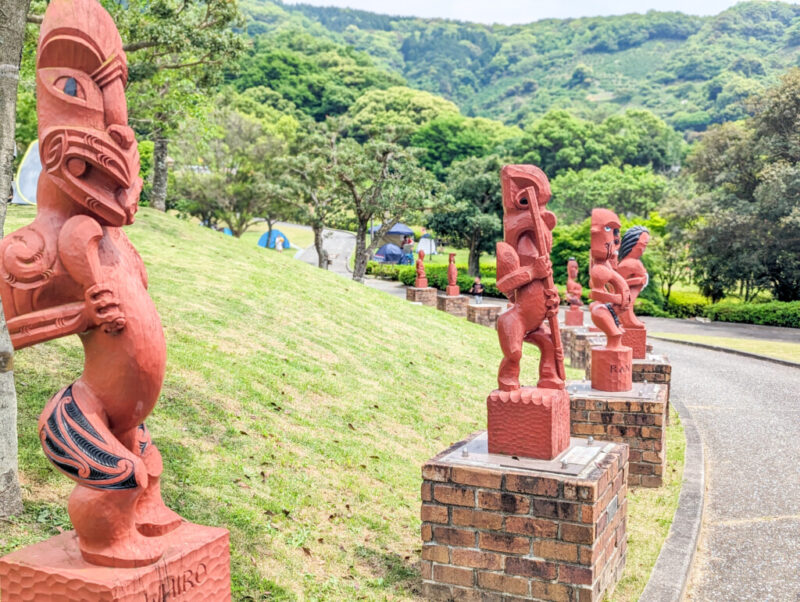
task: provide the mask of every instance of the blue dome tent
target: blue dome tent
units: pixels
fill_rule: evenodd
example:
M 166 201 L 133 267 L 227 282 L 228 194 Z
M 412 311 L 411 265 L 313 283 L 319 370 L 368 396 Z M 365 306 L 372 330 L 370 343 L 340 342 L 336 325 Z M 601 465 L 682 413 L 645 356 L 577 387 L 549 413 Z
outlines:
M 414 234 L 413 230 L 404 224 L 400 223 L 397 223 L 386 233 L 380 241 L 381 245 L 389 243 L 399 246 L 403 244 L 403 239 L 407 236 L 413 236 Z M 370 231 L 371 236 L 376 234 L 380 227 L 380 225 L 372 227 Z
M 374 260 L 383 263 L 397 263 L 402 259 L 403 255 L 402 250 L 396 245 L 389 243 L 379 248 L 374 256 Z
M 267 239 L 269 232 L 264 232 L 259 239 L 257 244 L 261 247 L 274 249 L 276 244 L 277 238 L 281 237 L 284 239 L 282 245 L 284 249 L 290 249 L 291 244 L 287 236 L 281 231 L 277 229 L 273 229 L 268 241 Z

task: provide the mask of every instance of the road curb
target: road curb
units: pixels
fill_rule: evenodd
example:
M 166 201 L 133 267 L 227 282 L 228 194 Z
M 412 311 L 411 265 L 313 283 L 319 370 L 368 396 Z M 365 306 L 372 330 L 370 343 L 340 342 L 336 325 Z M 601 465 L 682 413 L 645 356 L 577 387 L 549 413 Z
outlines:
M 644 591 L 638 602 L 680 602 L 683 598 L 690 575 L 702 524 L 705 489 L 705 463 L 702 442 L 698 429 L 688 409 L 680 400 L 671 400 L 679 414 L 683 425 L 686 442 L 683 479 L 678 505 L 668 536 L 662 548 Z
M 747 352 L 698 342 L 675 339 L 657 336 L 648 335 L 648 339 L 652 339 L 667 342 L 680 344 L 717 351 L 770 362 L 796 368 L 800 368 L 800 363 Z

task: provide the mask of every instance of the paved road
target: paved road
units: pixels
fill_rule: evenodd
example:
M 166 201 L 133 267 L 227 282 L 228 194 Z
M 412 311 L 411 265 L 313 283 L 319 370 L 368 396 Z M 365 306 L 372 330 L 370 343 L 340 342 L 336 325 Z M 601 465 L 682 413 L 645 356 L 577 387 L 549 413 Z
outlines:
M 657 341 L 654 350 L 668 355 L 673 365 L 672 395 L 682 400 L 692 414 L 699 428 L 706 456 L 707 472 L 706 506 L 700 544 L 687 596 L 691 601 L 800 601 L 800 386 L 800 369 L 748 358 L 733 358 L 728 354 Z
M 690 319 L 676 319 L 649 317 L 641 317 L 646 324 L 649 332 L 655 332 L 691 334 L 737 338 L 762 339 L 800 343 L 800 329 L 770 326 L 717 322 L 706 322 Z
M 355 234 L 337 230 L 323 230 L 323 231 L 323 244 L 324 248 L 328 253 L 331 261 L 330 270 L 350 278 L 352 277 L 352 273 L 349 268 L 349 257 L 353 250 L 355 245 Z M 301 260 L 314 266 L 318 266 L 318 259 L 315 247 L 313 245 L 298 254 L 296 257 Z

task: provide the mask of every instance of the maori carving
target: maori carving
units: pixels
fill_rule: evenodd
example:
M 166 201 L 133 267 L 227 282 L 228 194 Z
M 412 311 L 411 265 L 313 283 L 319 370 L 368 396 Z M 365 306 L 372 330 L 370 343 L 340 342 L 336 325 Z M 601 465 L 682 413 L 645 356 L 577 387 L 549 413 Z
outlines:
M 583 313 L 581 309 L 583 302 L 581 297 L 583 289 L 581 284 L 577 281 L 579 267 L 576 259 L 572 256 L 568 261 L 567 267 L 568 277 L 566 288 L 566 299 L 569 306 L 566 313 L 565 324 L 569 326 L 583 326 Z
M 418 254 L 418 258 L 416 262 L 416 275 L 414 287 L 418 288 L 428 288 L 428 281 L 426 277 L 424 262 L 425 253 L 424 250 L 420 249 Z
M 545 208 L 551 194 L 547 176 L 538 168 L 531 165 L 507 165 L 501 171 L 504 218 L 504 240 L 497 244 L 497 286 L 509 299 L 509 309 L 498 317 L 497 326 L 499 340 L 503 355 L 498 374 L 498 388 L 488 399 L 490 452 L 544 458 L 553 458 L 569 444 L 569 397 L 565 390 L 563 357 L 558 320 L 559 295 L 554 283 L 549 253 L 552 245 L 552 230 L 556 224 L 556 216 Z M 532 343 L 540 349 L 539 379 L 536 387 L 521 387 L 519 376 L 524 341 Z
M 625 280 L 630 290 L 631 302 L 629 307 L 619 316 L 625 331 L 622 338 L 623 344 L 631 347 L 633 351 L 633 357 L 637 359 L 644 359 L 646 355 L 646 325 L 638 319 L 634 312 L 634 304 L 639 295 L 649 282 L 649 275 L 641 259 L 650 239 L 649 231 L 643 226 L 633 226 L 627 230 L 622 238 L 619 251 L 619 261 L 616 270 Z
M 590 310 L 593 323 L 607 336 L 606 347 L 594 348 L 592 352 L 592 386 L 597 389 L 609 391 L 625 391 L 631 389 L 631 349 L 622 343 L 623 328 L 620 318 L 632 306 L 631 293 L 625 280 L 616 270 L 618 251 L 620 244 L 620 220 L 616 214 L 607 209 L 593 209 L 591 219 L 591 255 L 592 259 L 591 276 L 592 285 Z
M 460 296 L 460 289 L 457 283 L 457 268 L 455 264 L 455 253 L 450 253 L 447 273 L 448 277 L 448 284 L 446 290 L 446 296 Z
M 51 0 L 40 31 L 36 71 L 40 149 L 44 169 L 39 179 L 37 215 L 33 223 L 11 234 L 0 243 L 0 294 L 15 349 L 78 333 L 85 350 L 84 372 L 75 382 L 55 395 L 47 404 L 39 420 L 40 439 L 46 455 L 58 469 L 77 483 L 69 502 L 69 511 L 84 559 L 102 566 L 133 567 L 154 563 L 162 556 L 166 543 L 158 537 L 178 527 L 182 519 L 163 504 L 160 491 L 161 457 L 143 423 L 157 401 L 164 377 L 166 354 L 164 337 L 158 313 L 148 294 L 144 264 L 121 228 L 134 222 L 141 185 L 138 151 L 133 131 L 128 125 L 125 91 L 127 64 L 119 34 L 110 16 L 96 0 Z

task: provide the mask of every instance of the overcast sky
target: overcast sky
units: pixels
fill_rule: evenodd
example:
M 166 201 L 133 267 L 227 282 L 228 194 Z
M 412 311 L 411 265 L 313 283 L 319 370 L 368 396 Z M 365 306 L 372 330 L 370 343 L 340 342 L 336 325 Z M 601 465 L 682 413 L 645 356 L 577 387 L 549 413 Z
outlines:
M 337 6 L 361 9 L 384 14 L 425 17 L 440 17 L 491 24 L 496 23 L 512 24 L 527 23 L 546 18 L 562 18 L 620 14 L 635 12 L 643 13 L 649 10 L 676 11 L 699 15 L 709 15 L 716 14 L 735 4 L 736 0 L 404 0 L 400 2 L 394 0 L 302 0 L 303 3 L 321 6 Z M 296 4 L 297 0 L 283 0 L 288 4 Z

